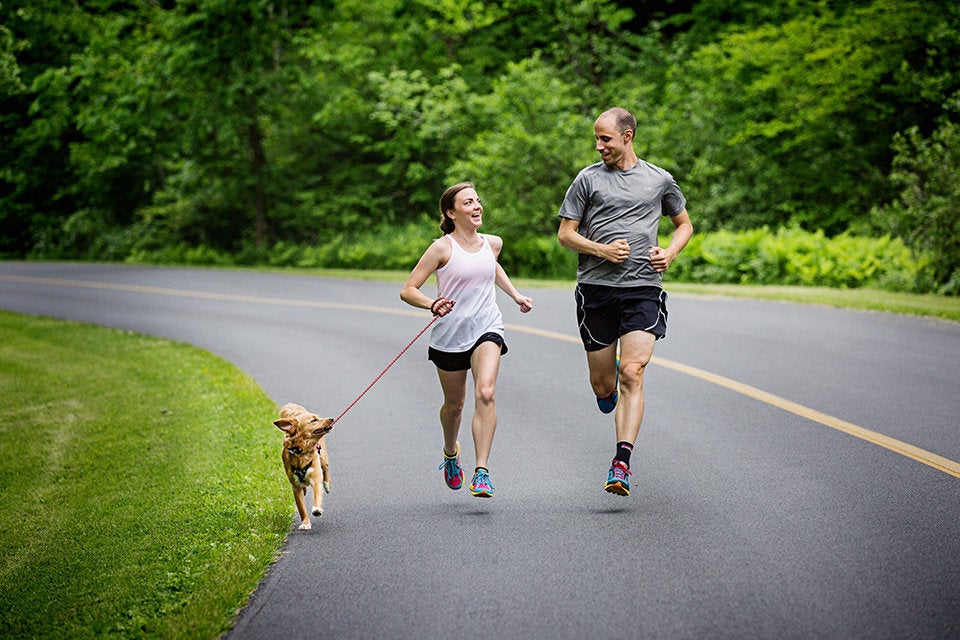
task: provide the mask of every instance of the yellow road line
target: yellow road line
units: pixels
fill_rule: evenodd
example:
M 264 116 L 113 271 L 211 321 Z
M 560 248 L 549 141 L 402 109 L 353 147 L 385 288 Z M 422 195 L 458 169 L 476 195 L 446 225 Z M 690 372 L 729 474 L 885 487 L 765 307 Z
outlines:
M 909 444 L 818 411 L 729 378 L 674 361 L 655 356 L 652 361 L 658 365 L 719 386 L 836 430 L 861 439 L 917 461 L 960 479 L 960 463 L 932 453 Z M 68 286 L 236 302 L 350 310 L 410 316 L 426 316 L 424 312 L 412 310 L 363 305 L 203 292 L 146 286 L 64 279 L 0 275 L 0 281 L 17 283 Z M 519 325 L 507 324 L 510 330 L 580 345 L 579 337 L 557 332 Z
M 820 424 L 864 440 L 915 460 L 948 474 L 960 478 L 960 463 L 951 460 L 882 434 L 829 415 L 732 379 L 655 355 L 652 362 L 657 365 L 709 382 Z M 575 336 L 517 325 L 508 325 L 512 331 L 518 331 L 579 344 L 581 340 Z

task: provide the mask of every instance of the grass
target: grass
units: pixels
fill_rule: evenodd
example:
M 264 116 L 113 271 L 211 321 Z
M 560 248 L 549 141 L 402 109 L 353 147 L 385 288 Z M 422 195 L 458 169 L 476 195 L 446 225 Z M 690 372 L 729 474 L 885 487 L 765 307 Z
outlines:
M 681 283 L 668 283 L 666 287 L 670 293 L 701 295 L 743 297 L 825 305 L 836 307 L 876 311 L 960 321 L 960 298 L 928 294 L 899 293 L 874 289 L 838 289 L 822 287 L 781 286 L 704 285 Z
M 0 558 L 0 638 L 88 638 L 97 637 L 216 638 L 225 631 L 278 552 L 291 521 L 290 492 L 279 466 L 277 433 L 269 426 L 277 408 L 261 388 L 227 362 L 190 346 L 117 330 L 0 312 Z

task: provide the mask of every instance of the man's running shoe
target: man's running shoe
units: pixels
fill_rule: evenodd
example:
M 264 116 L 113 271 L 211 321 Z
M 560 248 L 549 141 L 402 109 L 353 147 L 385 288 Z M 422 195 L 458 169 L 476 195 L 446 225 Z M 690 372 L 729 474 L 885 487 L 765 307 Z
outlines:
M 619 395 L 619 374 L 620 358 L 618 354 L 616 361 L 616 379 L 615 388 L 611 394 L 606 397 L 597 397 L 597 401 L 598 407 L 602 413 L 607 414 L 611 413 L 617 406 Z
M 471 482 L 470 489 L 474 497 L 488 498 L 493 496 L 494 488 L 490 480 L 488 471 L 482 468 L 478 468 Z
M 444 479 L 447 485 L 450 489 L 457 490 L 462 487 L 464 476 L 463 471 L 460 465 L 460 446 L 458 441 L 456 453 L 452 457 L 447 455 L 444 450 L 444 460 L 438 468 L 443 470 Z
M 605 485 L 605 491 L 622 496 L 628 496 L 630 489 L 628 477 L 633 474 L 626 465 L 621 460 L 613 460 L 612 464 L 610 468 L 607 481 Z

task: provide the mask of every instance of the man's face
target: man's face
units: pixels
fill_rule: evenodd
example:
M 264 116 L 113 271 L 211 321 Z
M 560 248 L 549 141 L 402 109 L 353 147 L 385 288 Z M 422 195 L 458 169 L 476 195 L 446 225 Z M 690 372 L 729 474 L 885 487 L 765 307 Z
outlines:
M 596 143 L 595 147 L 605 165 L 610 168 L 625 168 L 620 166 L 627 148 L 628 140 L 626 136 L 618 131 L 616 124 L 616 119 L 612 116 L 601 116 L 595 123 L 594 130 Z

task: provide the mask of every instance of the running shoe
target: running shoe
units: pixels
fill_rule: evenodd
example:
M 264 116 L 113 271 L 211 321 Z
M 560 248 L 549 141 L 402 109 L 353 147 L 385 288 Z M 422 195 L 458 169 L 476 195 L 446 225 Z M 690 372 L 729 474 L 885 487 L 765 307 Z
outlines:
M 626 465 L 621 460 L 613 460 L 612 464 L 610 468 L 607 481 L 605 485 L 605 491 L 622 496 L 628 496 L 630 489 L 628 477 L 633 474 Z
M 611 394 L 602 398 L 597 396 L 597 403 L 600 411 L 605 414 L 611 413 L 617 406 L 619 395 L 619 374 L 620 358 L 618 354 L 616 361 L 616 379 L 615 388 Z
M 487 470 L 481 468 L 476 471 L 471 483 L 470 489 L 474 497 L 488 498 L 493 496 L 494 488 L 490 480 L 489 474 Z
M 460 465 L 460 446 L 458 441 L 456 453 L 452 457 L 447 455 L 445 451 L 443 452 L 444 456 L 444 460 L 438 468 L 443 470 L 445 482 L 450 489 L 457 490 L 462 487 L 464 476 L 463 471 Z

